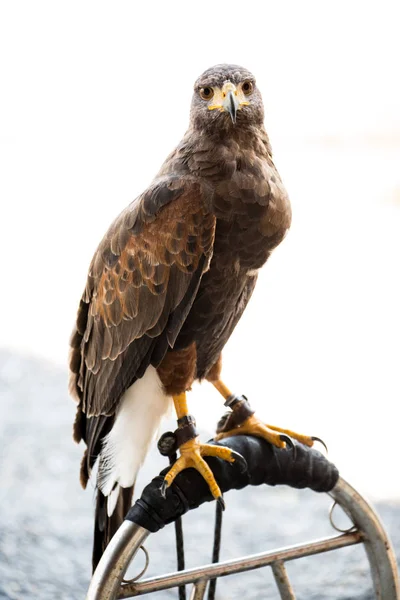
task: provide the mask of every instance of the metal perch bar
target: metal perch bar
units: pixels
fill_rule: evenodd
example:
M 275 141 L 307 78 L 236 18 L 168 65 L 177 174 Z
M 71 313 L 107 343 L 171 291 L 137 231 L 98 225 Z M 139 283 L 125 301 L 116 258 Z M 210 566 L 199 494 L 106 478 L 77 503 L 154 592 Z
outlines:
M 400 589 L 396 559 L 391 543 L 375 511 L 358 492 L 342 479 L 340 478 L 333 490 L 329 493 L 343 509 L 362 534 L 364 544 L 369 562 L 374 587 L 375 595 L 378 600 L 398 600 L 400 596 Z
M 271 564 L 274 577 L 282 600 L 296 600 L 293 590 L 291 586 L 285 566 L 281 560 Z
M 344 534 L 290 547 L 196 568 L 121 585 L 127 567 L 149 534 L 148 530 L 132 521 L 126 520 L 116 534 L 107 548 L 92 579 L 86 600 L 112 600 L 133 597 L 190 583 L 194 584 L 191 596 L 192 600 L 202 600 L 209 579 L 260 568 L 268 565 L 272 566 L 281 596 L 285 600 L 291 600 L 295 598 L 282 563 L 286 561 L 360 543 L 364 544 L 369 561 L 376 600 L 399 600 L 400 594 L 396 561 L 390 542 L 376 514 L 366 501 L 348 484 L 340 477 L 330 494 L 349 516 L 358 529 Z M 281 583 L 283 587 L 279 587 L 278 578 Z
M 256 569 L 273 564 L 279 561 L 287 561 L 360 543 L 363 535 L 357 532 L 349 534 L 344 534 L 300 545 L 293 546 L 270 552 L 265 552 L 215 564 L 210 564 L 195 568 L 143 580 L 139 582 L 122 586 L 117 598 L 129 598 L 186 584 L 195 583 L 202 579 L 208 579 L 230 575 Z
M 206 589 L 208 581 L 208 579 L 203 579 L 205 580 L 200 580 L 194 584 L 192 590 L 190 598 L 190 600 L 202 600 L 204 596 Z

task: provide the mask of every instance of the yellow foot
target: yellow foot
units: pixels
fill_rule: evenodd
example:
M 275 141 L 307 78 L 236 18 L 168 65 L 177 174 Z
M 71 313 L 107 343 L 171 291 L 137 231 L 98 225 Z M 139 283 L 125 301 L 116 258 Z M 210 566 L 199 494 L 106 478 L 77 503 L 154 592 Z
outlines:
M 230 436 L 239 435 L 251 435 L 262 438 L 279 448 L 284 448 L 287 444 L 292 447 L 295 447 L 291 439 L 295 439 L 301 443 L 309 447 L 313 446 L 314 441 L 319 441 L 326 447 L 324 443 L 321 439 L 314 436 L 308 436 L 296 433 L 290 430 L 284 429 L 263 423 L 256 417 L 252 415 L 245 420 L 241 425 L 230 430 L 219 433 L 213 438 L 217 441 Z
M 245 459 L 239 454 L 226 447 L 218 446 L 207 444 L 200 444 L 198 437 L 184 443 L 180 448 L 180 456 L 165 476 L 163 483 L 160 490 L 162 495 L 165 497 L 166 489 L 170 486 L 177 475 L 186 468 L 195 468 L 203 477 L 207 483 L 214 498 L 221 504 L 222 508 L 226 508 L 225 507 L 221 491 L 210 468 L 203 458 L 203 456 L 212 456 L 217 457 L 232 463 L 236 461 L 241 462 L 241 467 L 245 469 L 246 465 Z

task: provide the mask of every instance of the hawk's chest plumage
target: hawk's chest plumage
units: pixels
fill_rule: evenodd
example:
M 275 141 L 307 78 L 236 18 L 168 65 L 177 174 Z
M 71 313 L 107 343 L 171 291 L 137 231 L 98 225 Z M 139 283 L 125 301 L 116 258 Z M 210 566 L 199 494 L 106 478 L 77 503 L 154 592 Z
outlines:
M 291 210 L 288 196 L 273 162 L 265 132 L 259 131 L 247 136 L 243 135 L 221 143 L 207 152 L 201 150 L 197 159 L 193 158 L 190 164 L 196 165 L 197 173 L 208 182 L 212 189 L 211 208 L 217 219 L 216 234 L 214 248 L 214 257 L 227 265 L 234 262 L 237 268 L 238 264 L 245 269 L 257 269 L 264 264 L 272 250 L 280 243 L 289 227 L 291 220 Z
M 248 269 L 258 269 L 265 263 L 270 253 L 281 241 L 290 225 L 291 213 L 290 205 L 285 191 L 280 182 L 278 175 L 268 170 L 260 176 L 255 176 L 252 172 L 240 171 L 235 173 L 232 178 L 221 182 L 217 187 L 213 201 L 213 211 L 217 218 L 216 234 L 214 248 L 214 256 L 220 260 L 239 263 L 241 268 Z

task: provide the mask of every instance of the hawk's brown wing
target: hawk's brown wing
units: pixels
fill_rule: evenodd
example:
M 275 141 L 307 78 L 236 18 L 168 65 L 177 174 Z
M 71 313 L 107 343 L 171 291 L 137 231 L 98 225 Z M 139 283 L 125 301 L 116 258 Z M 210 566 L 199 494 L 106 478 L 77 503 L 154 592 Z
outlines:
M 78 418 L 75 427 L 75 439 L 84 438 L 88 445 L 88 454 L 93 459 L 97 453 L 94 447 L 107 431 L 105 417 L 113 415 L 123 392 L 144 372 L 149 364 L 158 364 L 175 340 L 194 300 L 202 275 L 208 267 L 212 253 L 216 218 L 208 211 L 209 201 L 207 194 L 198 181 L 170 175 L 158 180 L 117 218 L 105 236 L 95 254 L 90 267 L 87 284 L 81 300 L 75 329 L 71 340 L 70 381 L 71 392 L 78 400 Z

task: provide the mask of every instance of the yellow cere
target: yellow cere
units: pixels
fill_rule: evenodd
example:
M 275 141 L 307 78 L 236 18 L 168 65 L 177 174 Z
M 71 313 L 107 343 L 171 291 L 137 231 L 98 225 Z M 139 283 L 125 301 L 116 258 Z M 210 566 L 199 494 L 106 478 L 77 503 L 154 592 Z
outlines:
M 222 87 L 223 88 L 215 87 L 213 88 L 214 94 L 212 98 L 212 104 L 208 105 L 208 110 L 217 110 L 224 111 L 225 109 L 223 103 L 226 97 L 229 92 L 233 92 L 238 99 L 239 103 L 238 108 L 240 108 L 243 106 L 247 106 L 251 103 L 247 100 L 245 100 L 245 96 L 242 90 L 237 88 L 231 81 L 226 81 Z

